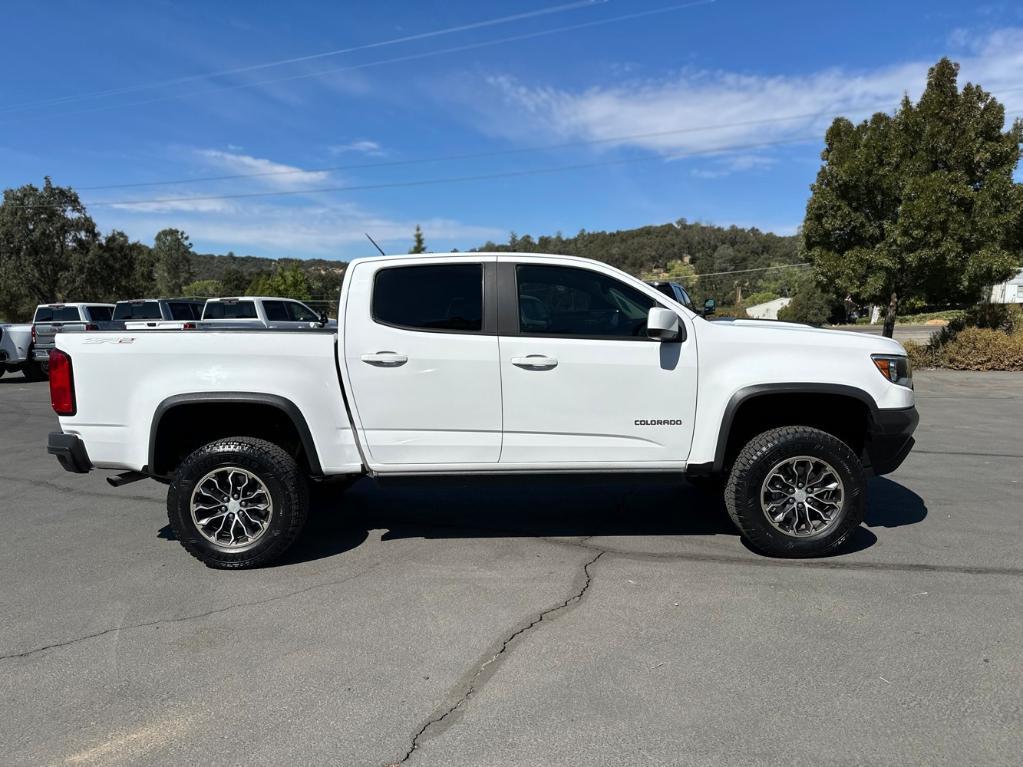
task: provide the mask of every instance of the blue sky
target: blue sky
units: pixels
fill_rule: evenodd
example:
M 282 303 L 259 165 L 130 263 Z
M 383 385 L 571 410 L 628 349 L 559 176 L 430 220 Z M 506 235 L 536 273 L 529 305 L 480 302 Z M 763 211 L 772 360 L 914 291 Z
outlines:
M 928 67 L 944 54 L 962 63 L 961 82 L 976 80 L 1004 101 L 1011 114 L 1023 114 L 1023 3 L 751 1 L 569 0 L 314 2 L 269 3 L 57 0 L 7 7 L 0 58 L 0 186 L 53 180 L 76 187 L 101 229 L 121 228 L 144 242 L 168 225 L 188 231 L 198 252 L 347 259 L 372 252 L 362 235 L 367 230 L 391 253 L 407 250 L 414 226 L 421 223 L 431 250 L 467 249 L 508 234 L 626 228 L 684 218 L 792 234 L 800 222 L 819 160 L 823 131 L 835 114 L 858 118 L 895 106 L 902 93 L 920 94 Z M 490 178 L 446 183 L 429 182 L 466 176 Z M 157 181 L 180 183 L 110 188 Z

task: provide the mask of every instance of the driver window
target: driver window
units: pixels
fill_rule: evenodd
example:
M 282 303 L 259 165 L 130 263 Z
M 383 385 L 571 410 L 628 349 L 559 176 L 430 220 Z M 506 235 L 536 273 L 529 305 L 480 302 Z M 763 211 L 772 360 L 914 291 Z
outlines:
M 653 298 L 616 279 L 591 270 L 570 267 L 521 264 L 516 267 L 517 277 L 520 333 L 530 335 L 569 336 L 611 338 L 646 338 L 646 322 L 649 309 L 657 304 Z

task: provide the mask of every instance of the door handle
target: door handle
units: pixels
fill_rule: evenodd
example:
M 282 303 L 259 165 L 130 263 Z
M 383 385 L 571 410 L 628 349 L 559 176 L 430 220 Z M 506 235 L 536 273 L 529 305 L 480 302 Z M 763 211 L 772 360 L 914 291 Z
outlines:
M 389 351 L 381 351 L 381 352 L 362 354 L 361 360 L 371 365 L 382 367 L 397 367 L 405 364 L 408 360 L 408 356 Z
M 554 358 L 543 355 L 529 355 L 524 357 L 515 357 L 511 359 L 511 363 L 516 366 L 528 369 L 534 369 L 543 370 L 552 369 L 558 365 L 558 361 Z

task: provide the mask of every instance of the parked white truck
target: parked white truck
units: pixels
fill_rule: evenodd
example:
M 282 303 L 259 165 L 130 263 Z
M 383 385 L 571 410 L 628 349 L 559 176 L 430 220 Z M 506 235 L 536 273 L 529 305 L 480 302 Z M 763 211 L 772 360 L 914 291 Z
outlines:
M 358 476 L 654 472 L 725 481 L 725 501 L 731 517 L 751 546 L 767 554 L 795 557 L 824 555 L 844 542 L 863 519 L 867 475 L 892 472 L 910 451 L 917 418 L 909 364 L 902 346 L 889 339 L 780 323 L 705 320 L 636 278 L 598 262 L 573 257 L 478 253 L 374 258 L 353 261 L 344 275 L 336 330 L 203 330 L 58 334 L 50 362 L 52 400 L 62 430 L 49 436 L 48 449 L 68 471 L 121 470 L 114 485 L 148 476 L 168 484 L 169 522 L 184 548 L 211 567 L 255 567 L 279 557 L 299 535 L 307 515 L 307 481 Z

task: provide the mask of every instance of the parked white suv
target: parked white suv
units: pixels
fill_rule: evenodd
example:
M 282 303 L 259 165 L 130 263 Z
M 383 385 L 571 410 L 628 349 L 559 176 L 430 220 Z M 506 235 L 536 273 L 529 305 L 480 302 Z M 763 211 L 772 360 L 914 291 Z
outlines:
M 48 448 L 68 471 L 122 470 L 115 484 L 151 477 L 168 484 L 168 513 L 176 537 L 189 552 L 212 567 L 235 568 L 258 566 L 280 556 L 297 537 L 307 517 L 307 479 L 440 475 L 662 473 L 726 482 L 725 502 L 732 519 L 753 548 L 778 556 L 818 556 L 834 551 L 863 521 L 867 475 L 892 472 L 910 451 L 917 418 L 909 364 L 903 347 L 891 339 L 783 323 L 705 320 L 636 278 L 599 262 L 564 256 L 474 253 L 383 257 L 353 261 L 343 277 L 338 328 L 292 332 L 268 329 L 150 333 L 59 334 L 51 362 L 51 397 L 62 431 L 50 435 Z
M 306 328 L 321 327 L 325 324 L 337 324 L 328 322 L 306 305 L 298 300 L 275 297 L 241 296 L 226 298 L 212 298 L 207 300 L 202 313 L 202 322 L 207 323 L 229 323 L 234 326 L 241 325 L 249 325 L 273 328 Z

